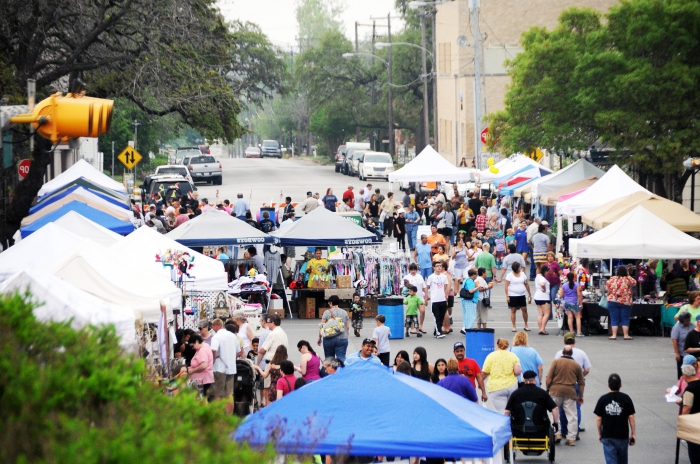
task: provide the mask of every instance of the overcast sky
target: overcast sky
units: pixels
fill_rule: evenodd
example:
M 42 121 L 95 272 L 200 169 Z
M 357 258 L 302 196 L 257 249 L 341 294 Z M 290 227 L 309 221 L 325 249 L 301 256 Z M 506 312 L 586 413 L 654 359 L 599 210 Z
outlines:
M 258 24 L 262 30 L 275 45 L 286 47 L 297 44 L 295 39 L 298 30 L 295 17 L 296 0 L 219 0 L 218 4 L 222 13 L 227 20 L 240 19 Z M 342 18 L 345 25 L 345 34 L 354 41 L 354 22 L 371 23 L 370 17 L 385 16 L 390 12 L 394 16 L 399 16 L 394 7 L 396 0 L 345 0 L 346 8 Z M 398 19 L 392 19 L 392 30 L 398 30 L 402 25 Z M 360 38 L 371 32 L 371 28 L 359 27 Z

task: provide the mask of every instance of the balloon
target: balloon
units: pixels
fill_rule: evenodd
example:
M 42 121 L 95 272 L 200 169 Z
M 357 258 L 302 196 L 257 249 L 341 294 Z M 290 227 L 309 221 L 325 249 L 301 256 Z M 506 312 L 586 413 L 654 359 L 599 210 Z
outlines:
M 487 160 L 487 164 L 490 166 L 494 165 L 494 161 L 495 162 L 493 157 L 489 157 Z
M 496 174 L 500 171 L 499 170 L 498 168 L 494 166 L 490 166 L 489 169 L 490 172 L 494 174 Z

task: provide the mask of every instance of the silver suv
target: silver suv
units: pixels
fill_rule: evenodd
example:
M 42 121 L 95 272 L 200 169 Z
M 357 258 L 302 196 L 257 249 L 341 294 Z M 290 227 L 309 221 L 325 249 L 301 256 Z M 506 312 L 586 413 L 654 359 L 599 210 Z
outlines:
M 277 141 L 273 140 L 263 140 L 261 147 L 261 153 L 262 157 L 276 157 L 281 160 L 282 155 L 280 145 Z

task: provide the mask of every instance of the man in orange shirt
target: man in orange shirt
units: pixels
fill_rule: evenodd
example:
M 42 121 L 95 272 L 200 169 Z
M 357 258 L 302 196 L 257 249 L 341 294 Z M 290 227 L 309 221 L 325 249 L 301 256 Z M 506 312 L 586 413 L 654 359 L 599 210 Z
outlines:
M 427 237 L 427 241 L 431 246 L 431 253 L 436 254 L 438 250 L 438 246 L 441 245 L 445 247 L 445 253 L 448 253 L 448 247 L 447 242 L 444 236 L 437 233 L 437 227 L 434 223 L 431 227 L 431 235 Z

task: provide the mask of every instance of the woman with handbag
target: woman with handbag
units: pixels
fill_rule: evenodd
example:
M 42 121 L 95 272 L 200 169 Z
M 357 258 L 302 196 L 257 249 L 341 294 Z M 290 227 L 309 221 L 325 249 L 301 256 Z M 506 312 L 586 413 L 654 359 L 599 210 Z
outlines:
M 476 312 L 480 289 L 477 286 L 475 280 L 477 273 L 476 269 L 473 268 L 468 271 L 468 277 L 463 280 L 463 283 L 459 293 L 461 300 L 463 319 L 463 327 L 460 331 L 461 334 L 466 334 L 466 329 L 471 329 L 473 326 L 476 319 Z
M 635 279 L 629 276 L 628 272 L 626 267 L 621 265 L 616 269 L 616 275 L 607 281 L 606 286 L 608 292 L 607 299 L 607 306 L 610 316 L 610 324 L 612 332 L 609 339 L 614 340 L 617 338 L 618 326 L 622 326 L 623 336 L 624 340 L 633 340 L 629 335 L 629 324 L 633 301 L 632 296 L 632 290 L 636 284 Z
M 323 342 L 324 358 L 335 357 L 343 361 L 345 361 L 348 344 L 348 332 L 349 328 L 347 311 L 338 307 L 339 299 L 337 295 L 333 295 L 328 298 L 329 308 L 323 313 L 319 331 L 318 346 Z

